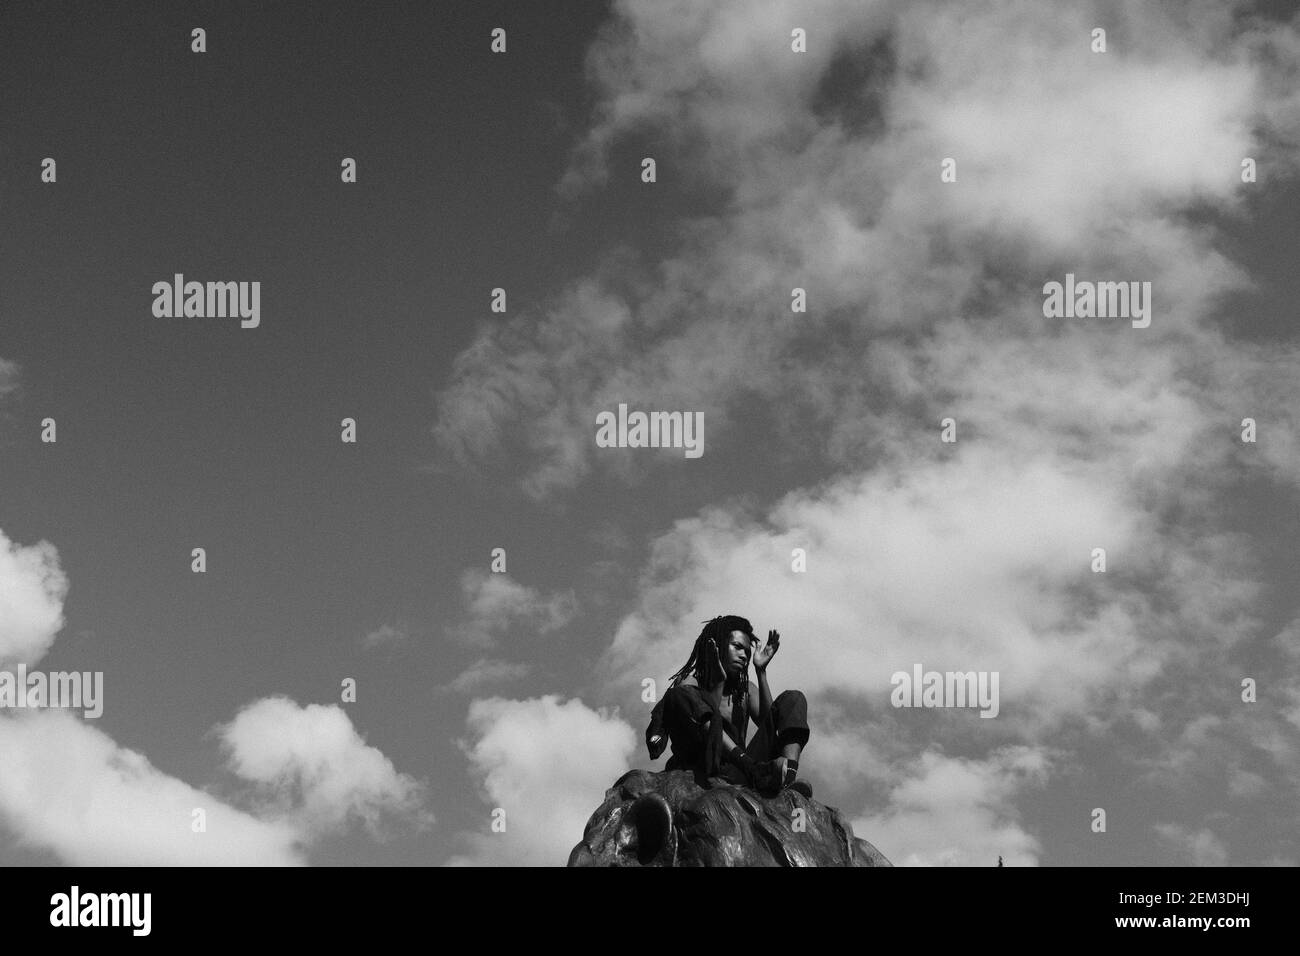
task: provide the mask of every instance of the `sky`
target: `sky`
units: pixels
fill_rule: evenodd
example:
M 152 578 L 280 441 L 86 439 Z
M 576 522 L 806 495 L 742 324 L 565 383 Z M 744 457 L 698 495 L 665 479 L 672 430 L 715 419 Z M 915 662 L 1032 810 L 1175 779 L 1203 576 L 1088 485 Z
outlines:
M 647 679 L 662 693 L 707 618 L 733 612 L 783 636 L 768 679 L 809 696 L 811 736 L 799 773 L 896 865 L 1296 865 L 1300 860 L 1299 360 L 1295 303 L 1300 300 L 1300 15 L 1286 3 L 776 0 L 390 3 L 380 13 L 345 3 L 0 5 L 0 670 L 103 672 L 103 714 L 0 707 L 0 864 L 562 865 L 609 786 L 629 768 L 663 769 L 644 749 Z M 999 712 L 893 706 L 894 675 L 914 668 L 999 675 Z M 153 285 L 180 272 L 187 280 L 260 282 L 260 318 L 155 315 Z M 623 406 L 703 417 L 703 452 L 598 444 L 597 416 Z M 1045 283 L 1150 282 L 1151 319 L 1044 314 Z

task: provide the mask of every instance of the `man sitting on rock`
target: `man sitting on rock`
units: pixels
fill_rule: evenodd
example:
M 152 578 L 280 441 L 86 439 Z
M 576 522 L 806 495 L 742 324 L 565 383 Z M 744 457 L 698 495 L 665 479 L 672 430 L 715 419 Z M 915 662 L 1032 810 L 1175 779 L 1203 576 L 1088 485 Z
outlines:
M 671 678 L 670 687 L 655 707 L 645 736 L 651 759 L 657 759 L 671 740 L 672 754 L 665 768 L 691 770 L 702 787 L 713 777 L 752 787 L 767 797 L 789 787 L 811 798 L 811 788 L 797 777 L 799 757 L 809 738 L 806 697 L 798 690 L 786 690 L 773 701 L 765 670 L 779 648 L 780 634 L 771 629 L 767 643 L 754 655 L 755 637 L 749 620 L 731 614 L 707 621 L 685 665 Z M 752 740 L 745 742 L 751 717 L 758 728 Z M 747 680 L 751 656 L 757 678 L 757 685 Z

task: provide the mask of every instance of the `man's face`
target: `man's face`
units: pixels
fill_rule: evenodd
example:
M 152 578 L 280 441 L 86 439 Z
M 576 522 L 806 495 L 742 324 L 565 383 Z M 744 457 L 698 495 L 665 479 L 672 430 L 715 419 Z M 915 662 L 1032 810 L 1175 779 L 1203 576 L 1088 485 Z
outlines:
M 750 636 L 741 630 L 732 630 L 721 650 L 721 658 L 723 666 L 728 676 L 734 678 L 742 674 L 752 654 L 752 640 Z

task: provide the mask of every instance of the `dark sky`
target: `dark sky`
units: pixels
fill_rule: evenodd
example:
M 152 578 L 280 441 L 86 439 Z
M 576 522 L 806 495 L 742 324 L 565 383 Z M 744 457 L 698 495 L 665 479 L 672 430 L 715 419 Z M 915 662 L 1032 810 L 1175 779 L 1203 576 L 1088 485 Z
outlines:
M 371 672 L 357 638 L 393 620 L 432 633 L 454 603 L 460 570 L 508 541 L 519 564 L 548 549 L 520 528 L 543 521 L 509 488 L 421 470 L 439 457 L 430 436 L 434 388 L 488 312 L 490 289 L 505 285 L 513 306 L 545 293 L 553 276 L 587 260 L 618 225 L 596 201 L 561 235 L 548 232 L 566 142 L 585 117 L 581 57 L 605 11 L 602 3 L 396 3 L 363 15 L 354 3 L 6 4 L 0 12 L 0 146 L 4 228 L 0 235 L 0 351 L 25 371 L 3 438 L 4 530 L 16 540 L 55 540 L 71 582 L 64 635 L 50 665 L 106 670 L 110 700 L 102 726 L 169 772 L 200 781 L 212 761 L 200 751 L 205 730 L 230 716 L 232 700 L 276 692 L 304 700 L 331 700 L 343 675 L 361 679 L 355 719 L 382 736 L 386 719 L 366 715 L 380 696 L 432 706 L 431 685 L 455 675 L 455 665 L 434 650 L 412 668 Z M 154 319 L 150 287 L 178 272 L 197 280 L 261 280 L 261 326 L 244 330 L 235 319 Z M 463 704 L 454 702 L 387 750 L 398 765 L 452 760 L 448 723 L 463 724 Z M 57 160 L 57 185 L 39 189 L 39 163 L 47 155 Z M 45 416 L 57 420 L 57 446 L 33 441 Z M 490 54 L 489 33 L 508 27 L 508 55 Z M 207 576 L 190 573 L 190 550 L 207 548 Z M 358 421 L 358 445 L 338 441 L 343 417 Z M 342 157 L 358 160 L 358 183 L 340 182 Z M 189 50 L 194 25 L 207 30 L 207 54 Z M 406 724 L 405 709 L 388 706 L 390 730 Z

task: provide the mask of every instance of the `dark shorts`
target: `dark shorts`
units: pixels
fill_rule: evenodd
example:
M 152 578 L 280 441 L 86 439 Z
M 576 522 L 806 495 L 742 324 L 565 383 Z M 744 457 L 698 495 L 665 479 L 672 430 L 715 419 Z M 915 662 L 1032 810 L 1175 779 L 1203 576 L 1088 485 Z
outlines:
M 782 748 L 789 743 L 796 743 L 806 747 L 810 734 L 807 719 L 807 703 L 805 695 L 797 690 L 785 690 L 773 700 L 768 724 L 759 726 L 753 738 L 745 748 L 747 754 L 757 760 L 770 759 L 781 755 Z

